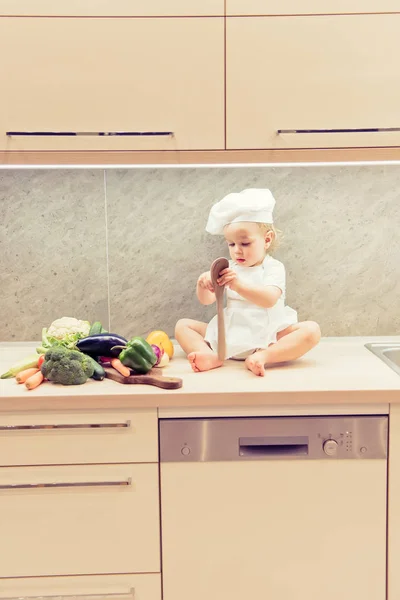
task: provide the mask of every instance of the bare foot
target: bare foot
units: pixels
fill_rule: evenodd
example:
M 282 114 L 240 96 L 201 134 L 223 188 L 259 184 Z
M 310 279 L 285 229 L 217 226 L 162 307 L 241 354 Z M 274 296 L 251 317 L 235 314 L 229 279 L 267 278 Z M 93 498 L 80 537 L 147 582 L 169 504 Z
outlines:
M 193 352 L 188 355 L 188 359 L 194 372 L 207 371 L 219 367 L 223 366 L 223 361 L 219 360 L 217 355 L 213 353 L 201 352 Z
M 263 352 L 256 352 L 250 356 L 246 358 L 245 363 L 246 367 L 256 375 L 259 376 L 264 377 L 265 373 L 265 357 Z

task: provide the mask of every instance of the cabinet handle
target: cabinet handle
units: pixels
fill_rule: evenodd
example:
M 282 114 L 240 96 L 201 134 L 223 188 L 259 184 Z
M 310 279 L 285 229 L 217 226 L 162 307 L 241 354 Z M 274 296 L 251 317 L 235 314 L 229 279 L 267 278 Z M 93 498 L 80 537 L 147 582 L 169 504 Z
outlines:
M 72 137 L 83 136 L 88 137 L 88 136 L 111 137 L 115 136 L 124 137 L 132 136 L 133 137 L 149 137 L 172 136 L 175 134 L 170 131 L 129 131 L 107 132 L 63 132 L 41 131 L 9 131 L 5 133 L 9 137 L 33 136 L 44 137 Z
M 276 134 L 316 134 L 320 133 L 324 134 L 331 133 L 363 133 L 386 132 L 400 132 L 400 127 L 392 127 L 390 128 L 349 128 L 327 129 L 278 129 Z
M 118 428 L 127 428 L 131 427 L 131 421 L 130 420 L 120 423 L 104 423 L 82 424 L 54 424 L 22 425 L 0 425 L 0 431 L 10 431 L 33 430 L 41 430 L 64 429 L 79 429 Z
M 128 486 L 132 485 L 132 481 L 130 477 L 126 480 L 118 481 L 106 481 L 84 482 L 55 482 L 47 483 L 25 484 L 10 484 L 0 485 L 0 490 L 34 489 L 49 488 L 59 488 L 82 487 L 97 487 L 124 486 Z
M 131 588 L 130 592 L 122 593 L 110 593 L 88 594 L 75 594 L 67 595 L 63 594 L 51 595 L 29 596 L 23 596 L 7 597 L 1 596 L 1 600 L 60 600 L 64 598 L 67 599 L 85 599 L 89 600 L 99 598 L 97 599 L 105 598 L 118 599 L 122 600 L 127 599 L 132 599 L 135 595 L 135 589 Z

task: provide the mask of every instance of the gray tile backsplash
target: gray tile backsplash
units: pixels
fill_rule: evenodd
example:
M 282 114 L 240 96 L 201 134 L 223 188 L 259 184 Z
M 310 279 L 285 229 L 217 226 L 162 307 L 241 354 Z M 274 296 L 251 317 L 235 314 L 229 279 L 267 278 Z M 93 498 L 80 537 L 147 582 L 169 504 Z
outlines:
M 172 334 L 177 320 L 184 316 L 202 320 L 211 318 L 215 309 L 202 306 L 197 302 L 194 292 L 198 275 L 208 268 L 214 258 L 227 250 L 221 240 L 204 233 L 204 227 L 208 210 L 213 200 L 223 189 L 216 191 L 219 179 L 218 172 L 194 170 L 128 170 L 107 172 L 107 194 L 109 221 L 109 253 L 110 277 L 111 328 L 127 335 L 142 334 L 154 328 L 161 328 Z
M 275 256 L 285 263 L 287 271 L 287 302 L 298 311 L 300 320 L 313 319 L 320 323 L 324 335 L 373 335 L 400 334 L 400 165 L 240 168 L 85 170 L 0 170 L 0 341 L 39 339 L 41 328 L 57 317 L 66 316 L 101 320 L 114 331 L 127 336 L 144 334 L 152 328 L 161 328 L 172 334 L 177 320 L 183 316 L 208 321 L 216 309 L 199 305 L 194 295 L 197 276 L 219 255 L 227 255 L 225 244 L 219 237 L 209 235 L 204 230 L 210 206 L 227 193 L 250 187 L 270 187 L 276 199 L 275 223 L 284 233 L 283 243 Z
M 40 340 L 42 327 L 47 326 L 57 317 L 70 316 L 91 320 L 96 317 L 108 323 L 105 208 L 104 195 L 104 175 L 102 171 L 90 170 L 2 170 L 0 174 L 0 272 L 1 276 L 0 299 L 0 340 L 6 341 Z

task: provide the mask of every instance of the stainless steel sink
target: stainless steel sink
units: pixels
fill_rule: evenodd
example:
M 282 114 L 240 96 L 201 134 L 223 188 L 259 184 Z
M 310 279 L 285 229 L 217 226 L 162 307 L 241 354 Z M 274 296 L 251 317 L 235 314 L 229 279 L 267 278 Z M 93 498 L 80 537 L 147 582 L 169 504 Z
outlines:
M 400 375 L 400 343 L 368 343 L 364 346 L 384 362 L 393 370 Z

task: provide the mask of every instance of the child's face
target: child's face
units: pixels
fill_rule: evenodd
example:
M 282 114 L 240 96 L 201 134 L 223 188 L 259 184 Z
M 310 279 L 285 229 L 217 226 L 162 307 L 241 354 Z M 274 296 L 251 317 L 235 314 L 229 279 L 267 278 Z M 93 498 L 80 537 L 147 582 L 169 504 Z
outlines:
M 264 234 L 257 223 L 238 222 L 240 223 L 231 223 L 224 228 L 224 235 L 229 247 L 230 257 L 239 265 L 251 267 L 261 264 L 265 258 L 266 252 L 272 241 L 272 232 Z

